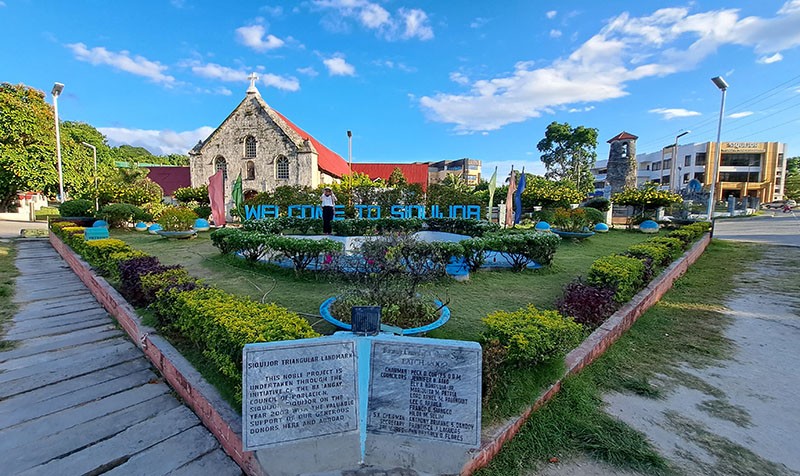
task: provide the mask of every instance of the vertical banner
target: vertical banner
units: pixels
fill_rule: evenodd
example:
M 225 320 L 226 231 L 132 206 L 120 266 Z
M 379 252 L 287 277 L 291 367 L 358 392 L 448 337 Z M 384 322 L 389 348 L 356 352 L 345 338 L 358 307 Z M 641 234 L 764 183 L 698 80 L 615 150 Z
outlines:
M 212 211 L 212 218 L 215 225 L 219 227 L 226 223 L 225 216 L 224 189 L 223 170 L 219 170 L 209 178 L 209 184 L 208 189 L 210 204 Z

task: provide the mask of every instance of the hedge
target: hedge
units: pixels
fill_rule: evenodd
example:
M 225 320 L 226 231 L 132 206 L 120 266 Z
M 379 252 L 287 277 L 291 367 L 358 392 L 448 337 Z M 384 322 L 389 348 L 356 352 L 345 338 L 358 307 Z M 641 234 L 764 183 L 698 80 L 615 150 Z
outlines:
M 561 356 L 578 345 L 583 338 L 584 334 L 583 328 L 570 317 L 566 317 L 554 310 L 538 310 L 532 304 L 515 312 L 497 311 L 486 316 L 483 320 L 488 329 L 483 335 L 483 342 L 497 340 L 507 352 L 507 360 L 511 363 L 533 365 Z
M 630 300 L 644 285 L 645 264 L 639 259 L 621 255 L 609 255 L 595 260 L 588 271 L 587 282 L 592 285 L 602 287 L 610 287 L 616 290 L 614 299 L 621 304 Z
M 553 233 L 545 232 L 525 232 L 523 233 L 504 233 L 490 234 L 485 237 L 487 249 L 497 251 L 508 261 L 514 271 L 520 271 L 526 268 L 529 263 L 534 262 L 543 266 L 551 264 L 561 238 Z

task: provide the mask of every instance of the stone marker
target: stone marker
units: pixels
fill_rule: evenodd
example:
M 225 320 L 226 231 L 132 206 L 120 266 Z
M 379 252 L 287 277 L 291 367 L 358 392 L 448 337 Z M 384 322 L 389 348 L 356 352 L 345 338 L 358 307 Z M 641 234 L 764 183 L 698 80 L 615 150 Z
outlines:
M 478 343 L 403 337 L 387 338 L 373 341 L 371 353 L 371 364 L 367 426 L 366 462 L 414 469 L 421 473 L 440 474 L 454 474 L 460 472 L 469 449 L 480 446 L 481 396 L 481 349 Z

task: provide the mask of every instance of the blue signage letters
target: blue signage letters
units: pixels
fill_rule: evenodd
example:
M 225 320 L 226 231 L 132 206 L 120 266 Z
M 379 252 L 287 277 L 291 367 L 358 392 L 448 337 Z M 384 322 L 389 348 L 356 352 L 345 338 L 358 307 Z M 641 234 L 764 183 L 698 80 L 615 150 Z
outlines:
M 421 205 L 392 205 L 390 211 L 390 218 L 441 218 L 446 217 L 439 205 L 431 205 L 428 214 L 425 207 Z M 255 206 L 244 205 L 245 219 L 250 220 L 254 219 L 275 218 L 279 217 L 279 209 L 277 205 L 262 205 Z M 478 205 L 452 205 L 447 208 L 447 218 L 463 218 L 480 220 L 482 208 Z M 322 218 L 322 208 L 317 205 L 290 205 L 287 209 L 288 217 L 309 218 Z M 359 219 L 379 219 L 382 215 L 382 207 L 375 205 L 354 205 Z M 345 209 L 344 205 L 335 205 L 334 220 L 343 220 Z

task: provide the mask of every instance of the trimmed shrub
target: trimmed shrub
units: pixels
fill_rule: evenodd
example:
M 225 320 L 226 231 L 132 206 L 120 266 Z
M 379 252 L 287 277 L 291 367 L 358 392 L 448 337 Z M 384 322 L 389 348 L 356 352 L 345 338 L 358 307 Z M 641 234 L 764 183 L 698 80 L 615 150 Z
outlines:
M 192 209 L 197 215 L 199 218 L 208 219 L 212 212 L 211 208 L 208 206 L 204 205 L 200 205 Z
M 558 230 L 568 232 L 582 232 L 587 231 L 589 226 L 592 224 L 585 208 L 567 209 L 569 208 L 560 208 L 555 210 L 552 223 L 550 223 L 552 227 Z
M 614 299 L 615 291 L 612 287 L 596 286 L 586 283 L 580 277 L 565 285 L 563 295 L 556 303 L 557 310 L 563 315 L 573 317 L 575 321 L 591 329 L 598 327 L 615 312 L 619 305 Z
M 667 237 L 679 239 L 683 244 L 684 249 L 688 248 L 691 243 L 697 238 L 696 233 L 692 230 L 682 228 L 680 229 L 674 230 L 668 233 Z
M 110 255 L 115 253 L 132 251 L 130 246 L 122 240 L 111 238 L 106 239 L 101 239 L 85 242 L 84 247 L 83 256 L 89 264 L 106 274 L 108 271 L 107 265 Z
M 629 301 L 643 285 L 645 266 L 640 259 L 619 255 L 609 255 L 595 260 L 588 271 L 587 282 L 592 285 L 600 287 L 609 287 L 615 290 L 614 300 L 622 304 Z
M 488 249 L 500 252 L 505 259 L 511 264 L 513 271 L 521 271 L 527 267 L 529 263 L 535 262 L 543 266 L 551 264 L 561 238 L 553 233 L 539 232 L 524 232 L 522 233 L 506 233 L 490 234 L 485 237 Z
M 176 189 L 173 195 L 178 202 L 182 204 L 187 204 L 191 202 L 195 202 L 201 205 L 208 205 L 210 202 L 207 185 L 203 185 L 198 187 L 184 187 Z
M 482 220 L 469 219 L 463 218 L 438 218 L 432 217 L 425 219 L 425 223 L 430 231 L 438 231 L 466 235 L 474 237 L 481 237 L 487 233 L 496 232 L 501 230 L 501 225 Z
M 130 249 L 131 250 L 117 252 L 109 254 L 105 263 L 103 266 L 109 277 L 116 281 L 120 281 L 119 263 L 135 258 L 141 258 L 149 256 L 148 254 L 140 250 Z
M 190 231 L 194 225 L 195 220 L 198 218 L 196 212 L 184 207 L 175 207 L 173 208 L 169 208 L 163 211 L 160 216 L 158 222 L 162 227 L 164 231 Z
M 177 287 L 159 294 L 153 307 L 160 318 L 172 323 L 170 329 L 177 331 L 202 350 L 202 353 L 214 363 L 220 372 L 240 385 L 241 379 L 243 346 L 248 343 L 288 340 L 315 337 L 319 336 L 304 319 L 286 309 L 273 304 L 261 304 L 242 297 L 235 296 L 215 288 L 199 288 L 187 291 L 180 291 Z
M 121 203 L 111 204 L 105 206 L 98 212 L 97 217 L 107 221 L 110 228 L 120 228 L 126 226 L 129 222 L 133 222 L 137 220 L 142 220 L 146 218 L 145 213 L 142 209 L 133 205 Z
M 242 230 L 231 228 L 218 228 L 210 233 L 209 237 L 213 245 L 219 249 L 222 254 L 230 254 L 238 251 L 234 247 L 231 237 L 239 233 L 242 233 Z
M 643 243 L 648 243 L 665 246 L 669 250 L 670 255 L 673 260 L 682 254 L 684 247 L 683 241 L 677 238 L 663 237 L 658 236 L 649 239 Z
M 49 217 L 59 217 L 60 215 L 59 209 L 55 207 L 41 207 L 40 209 L 35 211 L 35 220 L 45 220 Z
M 650 259 L 655 266 L 664 266 L 669 264 L 672 260 L 672 254 L 670 249 L 667 245 L 649 242 L 639 244 L 630 246 L 626 253 L 629 256 L 641 259 Z
M 483 335 L 483 342 L 489 342 L 495 339 L 507 350 L 508 362 L 520 365 L 534 365 L 561 356 L 579 344 L 584 336 L 583 328 L 571 318 L 564 316 L 553 310 L 538 310 L 532 305 L 514 312 L 502 311 L 496 311 L 486 316 L 483 320 L 488 329 Z
M 342 244 L 329 239 L 316 240 L 310 239 L 303 239 L 280 236 L 275 235 L 271 236 L 258 234 L 260 237 L 264 237 L 265 246 L 271 251 L 276 252 L 292 261 L 296 273 L 303 271 L 313 262 L 318 260 L 321 254 L 325 253 L 329 254 L 340 253 L 342 250 Z
M 139 307 L 145 307 L 153 302 L 146 299 L 142 288 L 141 277 L 147 274 L 152 273 L 162 272 L 168 269 L 174 269 L 161 264 L 157 257 L 149 256 L 145 256 L 130 259 L 119 262 L 118 265 L 120 280 L 120 291 L 127 301 L 133 305 Z
M 475 272 L 483 265 L 486 259 L 486 254 L 488 244 L 487 240 L 480 238 L 470 238 L 472 239 L 463 240 L 457 243 L 461 246 L 464 260 L 470 272 Z
M 94 202 L 89 200 L 81 199 L 76 199 L 74 200 L 68 200 L 62 203 L 59 207 L 59 212 L 62 217 L 94 217 Z
M 268 251 L 268 237 L 276 235 L 268 235 L 256 232 L 252 232 L 236 230 L 236 232 L 228 234 L 225 239 L 230 250 L 234 253 L 240 253 L 247 261 L 258 261 L 263 254 Z
M 605 223 L 605 217 L 604 213 L 597 209 L 590 207 L 581 207 L 580 209 L 584 210 L 586 218 L 591 225 L 595 225 L 599 223 Z
M 155 270 L 145 274 L 140 275 L 141 294 L 143 302 L 150 304 L 156 301 L 157 293 L 163 290 L 170 289 L 176 286 L 183 286 L 182 289 L 185 290 L 189 288 L 193 289 L 200 285 L 200 281 L 190 275 L 186 269 L 180 266 L 167 267 L 163 267 L 159 270 Z M 168 327 L 169 323 L 158 320 L 161 325 Z

